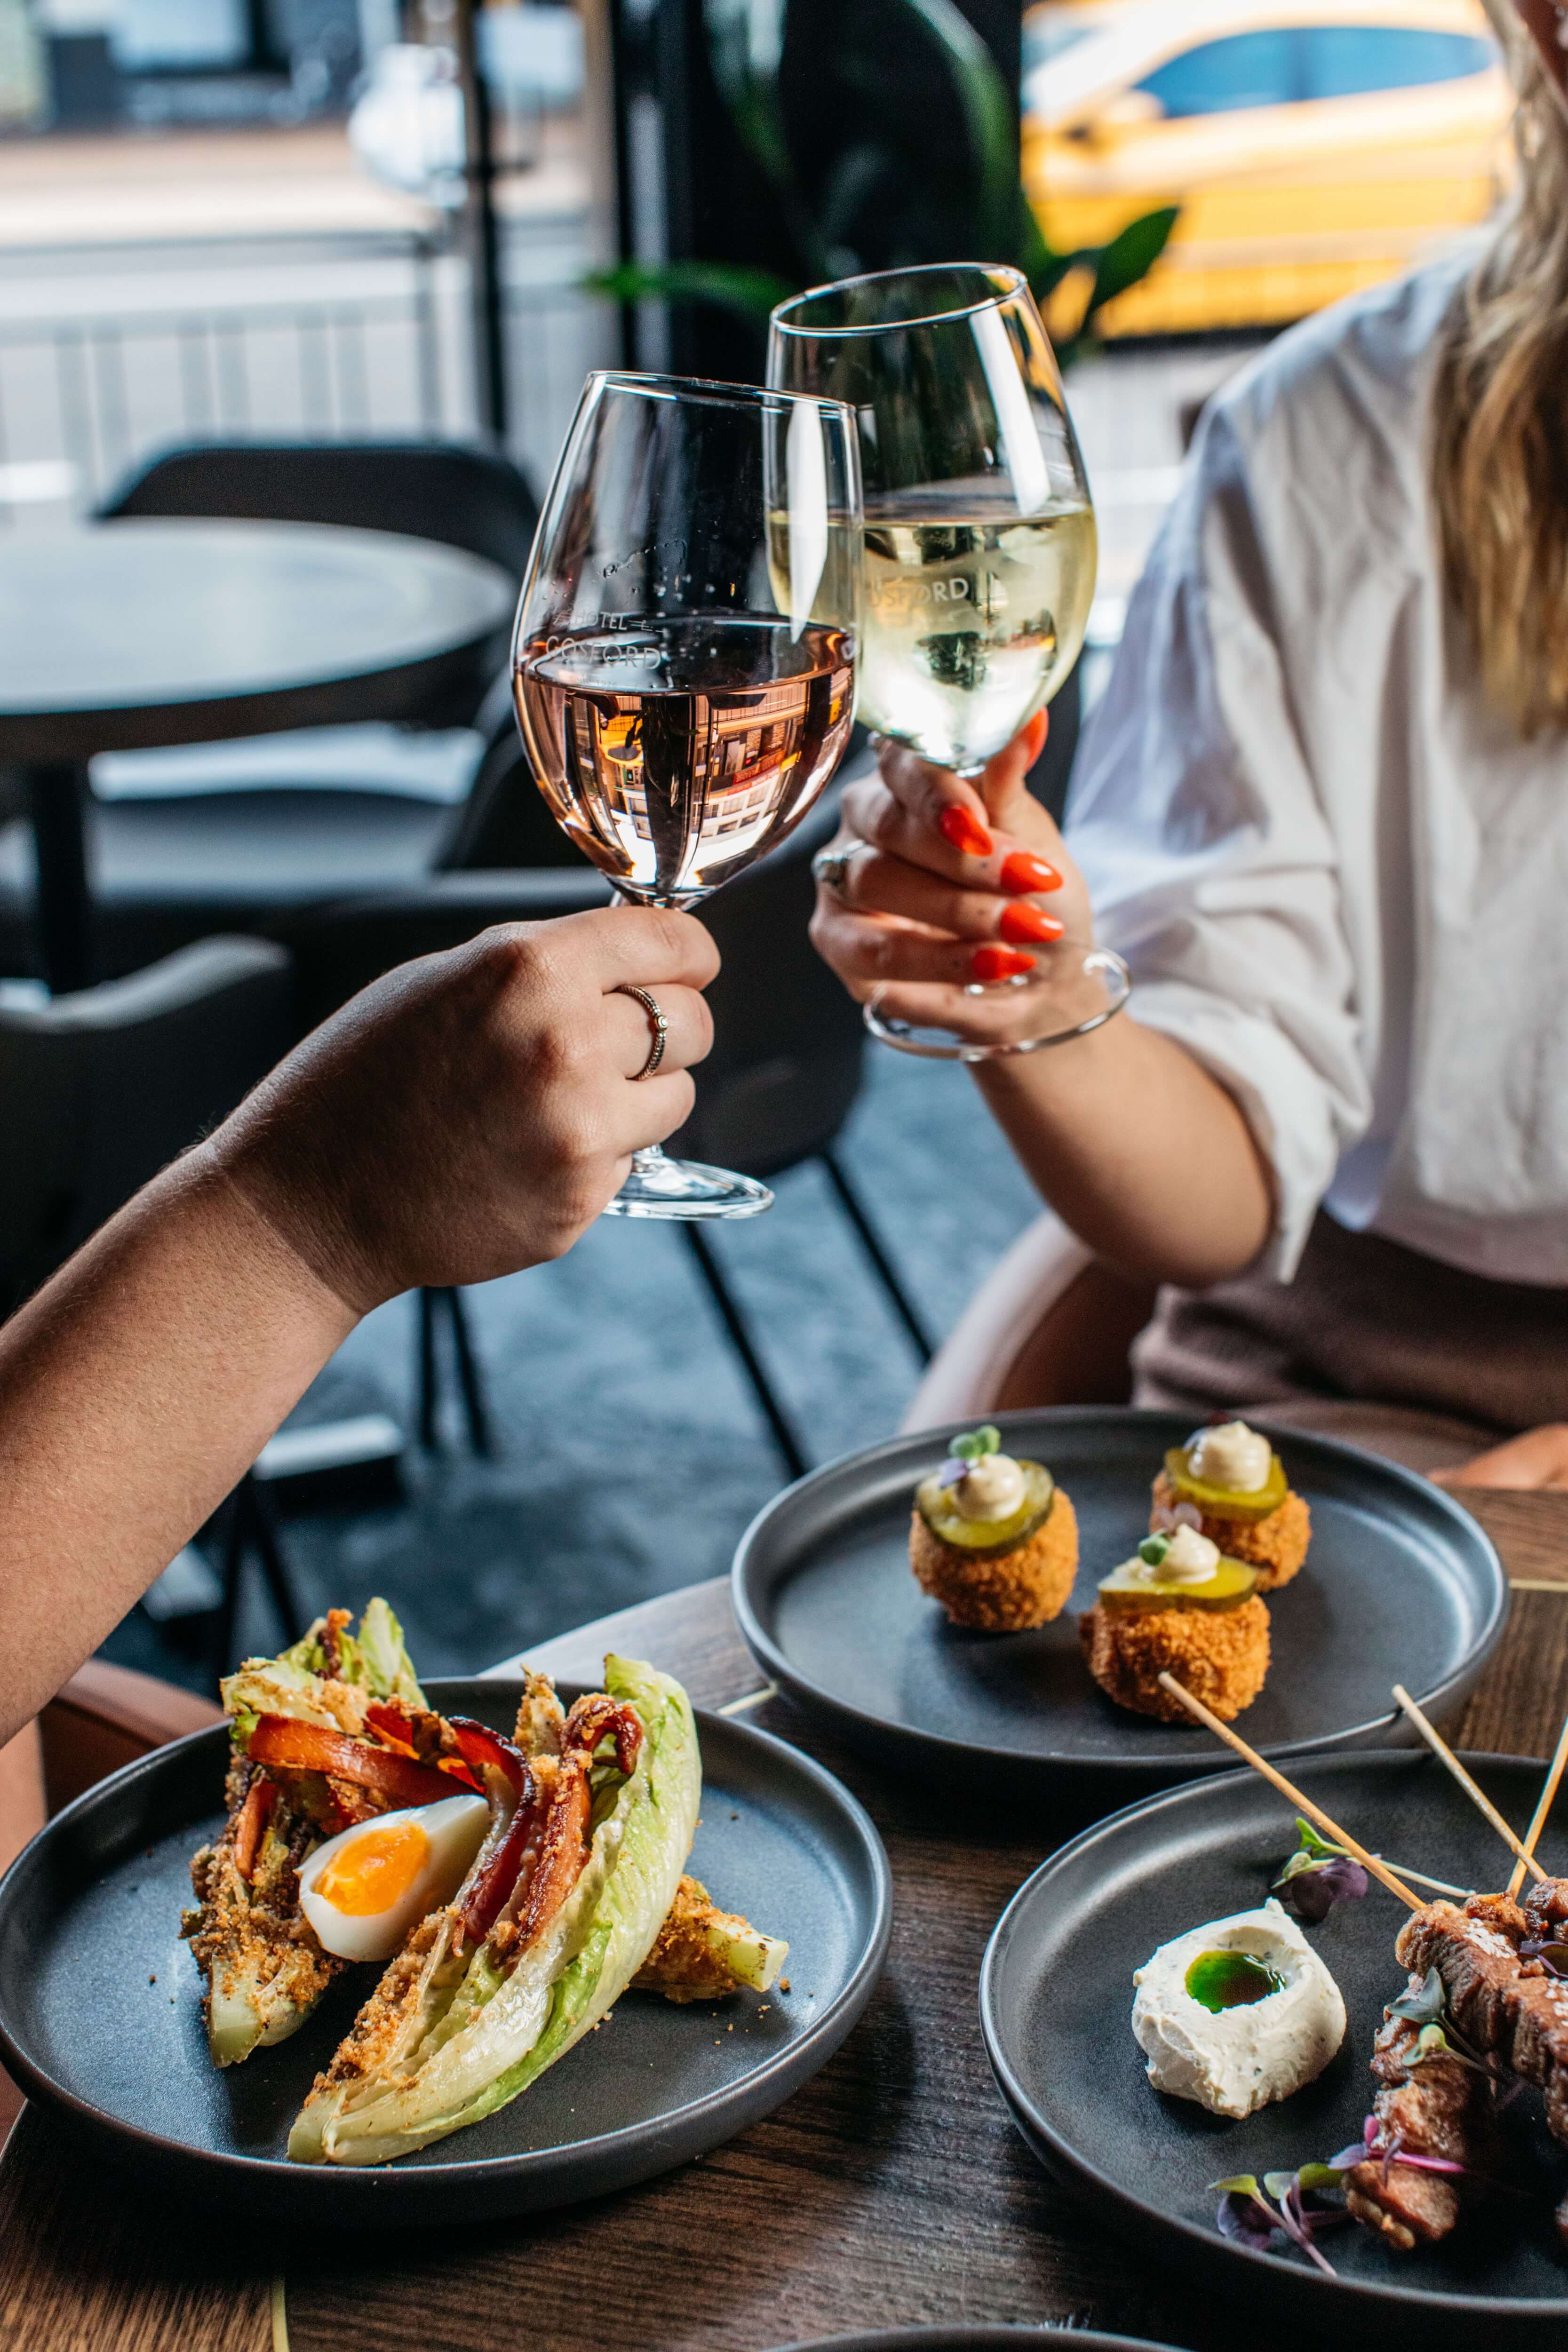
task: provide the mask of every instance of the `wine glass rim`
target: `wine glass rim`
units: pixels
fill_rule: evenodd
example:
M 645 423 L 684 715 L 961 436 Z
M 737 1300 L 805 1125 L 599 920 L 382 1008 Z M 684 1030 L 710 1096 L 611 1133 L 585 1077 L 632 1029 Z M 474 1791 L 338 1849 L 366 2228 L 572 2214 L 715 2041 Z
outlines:
M 731 383 L 723 380 L 617 369 L 590 370 L 586 383 L 593 388 L 620 391 L 648 398 L 708 400 L 718 405 L 784 410 L 791 406 L 808 406 L 847 418 L 854 415 L 847 403 L 826 395 Z
M 969 262 L 940 262 L 862 273 L 808 289 L 774 307 L 769 323 L 781 332 L 826 340 L 879 334 L 961 320 L 1000 307 L 1029 292 L 1026 276 L 1012 265 Z M 805 325 L 790 316 L 828 294 L 894 280 L 960 275 L 967 270 L 992 282 L 992 291 L 973 302 L 907 318 L 840 325 Z M 998 278 L 1008 282 L 997 287 Z

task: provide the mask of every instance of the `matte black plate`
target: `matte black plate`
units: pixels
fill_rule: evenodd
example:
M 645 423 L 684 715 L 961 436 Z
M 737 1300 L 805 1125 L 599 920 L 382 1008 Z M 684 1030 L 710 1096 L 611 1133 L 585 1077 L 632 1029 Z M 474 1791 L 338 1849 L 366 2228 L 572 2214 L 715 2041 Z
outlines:
M 223 1726 L 194 1735 L 112 1776 L 49 1823 L 0 1883 L 0 2053 L 28 2092 L 69 2111 L 138 2176 L 206 2200 L 242 2202 L 252 2215 L 364 2226 L 478 2218 L 550 2206 L 623 2187 L 686 2162 L 773 2109 L 827 2060 L 860 2015 L 883 1963 L 890 1927 L 890 1885 L 885 1853 L 868 1815 L 833 1776 L 784 1742 L 742 1724 L 699 1713 L 705 1790 L 690 1867 L 721 1902 L 789 1940 L 790 1992 L 677 2007 L 653 1996 L 626 1994 L 607 2021 L 508 2107 L 418 2154 L 377 2169 L 290 2166 L 283 2158 L 290 2120 L 377 1978 L 374 1968 L 350 1970 L 296 2036 L 221 2074 L 210 2064 L 200 2015 L 198 1973 L 178 1933 L 192 1851 L 220 1828 L 227 1736 Z M 490 1679 L 429 1683 L 432 1704 L 510 1730 L 517 1686 Z
M 1052 2172 L 1093 2204 L 1146 2260 L 1179 2259 L 1212 2285 L 1306 2326 L 1377 2335 L 1384 2346 L 1415 2343 L 1416 2321 L 1441 2314 L 1484 2323 L 1474 2342 L 1542 2341 L 1545 2325 L 1568 2321 L 1568 2256 L 1552 2232 L 1552 2206 L 1568 2185 L 1568 2155 L 1547 2137 L 1538 2095 L 1526 2092 L 1504 2118 L 1542 2193 L 1538 2201 L 1500 2197 L 1441 2245 L 1402 2257 L 1354 2223 L 1320 2242 L 1339 2279 L 1324 2279 L 1300 2255 L 1251 2253 L 1218 2235 L 1211 2181 L 1322 2160 L 1360 2138 L 1373 2088 L 1367 2063 L 1384 2006 L 1406 1982 L 1393 1953 L 1404 1906 L 1375 1885 L 1363 1901 L 1339 1906 L 1308 1936 L 1339 1983 L 1350 2020 L 1342 2048 L 1316 2084 L 1237 2124 L 1152 2090 L 1130 2027 L 1133 1971 L 1162 1944 L 1198 1925 L 1261 1904 L 1278 1864 L 1296 1845 L 1292 1807 L 1258 1777 L 1243 1770 L 1150 1799 L 1087 1832 L 1055 1855 L 1019 1890 L 994 1929 L 982 1971 L 981 2018 L 994 2072 L 1023 2135 Z M 1390 1862 L 1492 1890 L 1507 1880 L 1508 1851 L 1433 1758 L 1387 1753 L 1313 1760 L 1296 1774 L 1305 1793 Z M 1535 1804 L 1545 1768 L 1533 1760 L 1470 1757 L 1471 1769 L 1507 1819 L 1522 1824 Z M 1568 1814 L 1560 1813 L 1542 1843 L 1544 1867 L 1568 1869 Z M 1420 2336 L 1428 2344 L 1461 2340 L 1441 2326 Z
M 1150 1486 L 1167 1447 L 1185 1441 L 1191 1423 L 1170 1414 L 1094 1408 L 996 1414 L 1008 1450 L 1045 1462 L 1071 1497 L 1080 1526 L 1080 1570 L 1071 1601 L 1054 1622 L 1036 1632 L 1001 1636 L 954 1629 L 916 1584 L 907 1559 L 913 1488 L 942 1458 L 949 1431 L 917 1433 L 844 1458 L 789 1487 L 762 1512 L 742 1538 L 733 1567 L 734 1607 L 749 1646 L 771 1677 L 873 1757 L 928 1772 L 1059 1791 L 1069 1778 L 1101 1803 L 1121 1802 L 1139 1790 L 1214 1771 L 1217 1743 L 1202 1727 L 1164 1725 L 1112 1706 L 1089 1677 L 1078 1648 L 1077 1612 L 1093 1604 L 1097 1580 L 1130 1554 L 1147 1528 Z M 1279 1431 L 1276 1438 L 1293 1486 L 1310 1500 L 1314 1531 L 1306 1568 L 1289 1586 L 1269 1596 L 1273 1662 L 1266 1688 L 1237 1725 L 1251 1743 L 1274 1758 L 1349 1745 L 1404 1745 L 1415 1737 L 1390 1705 L 1391 1683 L 1400 1679 L 1440 1723 L 1455 1716 L 1503 1630 L 1510 1595 L 1494 1549 L 1476 1521 L 1430 1483 L 1345 1444 Z
M 1079 2347 L 1099 2347 L 1099 2352 L 1169 2352 L 1167 2347 L 1152 2345 L 1149 2339 L 1134 2339 L 1068 2326 L 1025 2327 L 1010 2326 L 951 2327 L 933 2326 L 815 2339 L 785 2347 L 784 2352 L 1015 2352 L 1015 2347 L 1059 2347 L 1061 2352 L 1079 2352 Z

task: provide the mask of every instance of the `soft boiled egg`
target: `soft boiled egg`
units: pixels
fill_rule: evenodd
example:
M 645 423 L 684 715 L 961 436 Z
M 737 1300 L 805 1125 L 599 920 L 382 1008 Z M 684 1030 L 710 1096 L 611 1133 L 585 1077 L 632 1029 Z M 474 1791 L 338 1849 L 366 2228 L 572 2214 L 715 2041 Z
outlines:
M 300 1907 L 325 1951 L 349 1960 L 375 1961 L 389 1959 L 401 1948 L 413 1927 L 429 1911 L 449 1902 L 461 1885 L 483 1840 L 489 1814 L 487 1801 L 479 1795 L 459 1795 L 417 1808 L 394 1811 L 350 1827 L 315 1849 L 299 1872 Z

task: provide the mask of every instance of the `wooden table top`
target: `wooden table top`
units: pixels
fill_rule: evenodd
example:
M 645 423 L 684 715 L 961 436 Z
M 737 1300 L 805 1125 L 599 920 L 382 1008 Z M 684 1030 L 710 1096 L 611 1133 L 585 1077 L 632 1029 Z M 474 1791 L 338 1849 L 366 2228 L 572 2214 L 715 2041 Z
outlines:
M 856 2328 L 925 2323 L 1068 2322 L 1207 2352 L 1258 2352 L 1256 2326 L 1163 2277 L 1079 2211 L 1024 2147 L 994 2087 L 981 2042 L 976 1996 L 981 1954 L 997 1916 L 1018 1885 L 1078 1823 L 965 1807 L 840 1754 L 781 1698 L 750 1717 L 828 1762 L 863 1799 L 887 1843 L 896 1887 L 889 1967 L 864 2018 L 835 2058 L 774 2115 L 700 2160 L 642 2187 L 563 2211 L 458 2231 L 307 2245 L 245 2244 L 240 2222 L 143 2210 L 100 2170 L 86 2171 L 63 2126 L 37 2106 L 26 2108 L 0 2162 L 0 2338 L 11 2352 L 342 2352 L 578 2351 L 588 2342 L 636 2352 L 751 2352 Z M 1458 1745 L 1545 1756 L 1568 1709 L 1568 1495 L 1467 1495 L 1496 1541 L 1517 1588 L 1509 1630 L 1460 1726 Z M 759 1688 L 762 1678 L 737 1634 L 723 1580 L 601 1619 L 530 1654 L 561 1678 L 597 1681 L 606 1645 L 646 1655 L 682 1677 L 699 1706 L 718 1706 Z M 1274 2352 L 1309 2352 L 1308 2344 L 1269 2327 Z M 273 2280 L 285 2276 L 286 2325 L 279 2322 Z
M 18 541 L 0 565 L 0 757 L 37 762 L 83 760 L 102 751 L 247 735 L 352 719 L 399 719 L 415 713 L 432 683 L 492 643 L 511 618 L 515 584 L 497 564 L 454 548 L 399 534 L 312 524 L 192 520 L 123 520 Z

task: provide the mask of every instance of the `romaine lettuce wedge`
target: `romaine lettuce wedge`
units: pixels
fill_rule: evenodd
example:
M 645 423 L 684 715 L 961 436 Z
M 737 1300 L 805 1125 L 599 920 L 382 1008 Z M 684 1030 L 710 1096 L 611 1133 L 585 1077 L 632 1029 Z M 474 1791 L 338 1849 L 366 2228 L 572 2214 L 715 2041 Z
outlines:
M 458 1982 L 452 1966 L 452 1911 L 430 1915 L 372 2000 L 384 2004 L 387 2026 L 372 2069 L 338 2082 L 321 2077 L 292 2128 L 288 2153 L 297 2161 L 373 2166 L 406 2154 L 479 2119 L 515 2098 L 597 2023 L 629 1984 L 653 1946 L 678 1888 L 694 1834 L 700 1795 L 700 1755 L 689 1701 L 679 1684 L 647 1665 L 611 1655 L 605 1662 L 605 1690 L 635 1708 L 646 1734 L 634 1769 L 605 1799 L 581 1875 L 552 1920 L 511 1960 L 499 1961 L 489 1944 L 479 1947 Z

